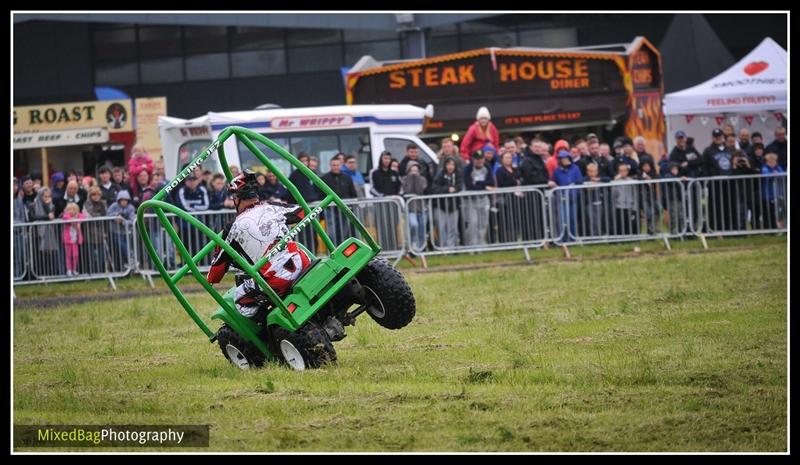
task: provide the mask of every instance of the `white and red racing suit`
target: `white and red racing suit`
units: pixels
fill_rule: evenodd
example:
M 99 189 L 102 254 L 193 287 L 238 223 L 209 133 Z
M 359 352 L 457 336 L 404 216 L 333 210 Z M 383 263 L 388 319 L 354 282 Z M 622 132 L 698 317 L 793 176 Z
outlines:
M 223 237 L 251 266 L 267 254 L 268 250 L 290 231 L 288 225 L 299 222 L 305 216 L 300 206 L 287 206 L 277 203 L 262 201 L 242 210 L 223 232 Z M 279 252 L 258 271 L 272 289 L 281 297 L 288 292 L 295 280 L 311 262 L 308 256 L 294 241 L 290 241 L 283 250 Z M 256 312 L 260 298 L 265 296 L 251 277 L 247 277 L 235 290 L 234 300 L 240 313 L 247 317 L 252 317 Z M 206 278 L 211 283 L 219 282 L 234 262 L 225 251 L 218 247 L 211 267 Z

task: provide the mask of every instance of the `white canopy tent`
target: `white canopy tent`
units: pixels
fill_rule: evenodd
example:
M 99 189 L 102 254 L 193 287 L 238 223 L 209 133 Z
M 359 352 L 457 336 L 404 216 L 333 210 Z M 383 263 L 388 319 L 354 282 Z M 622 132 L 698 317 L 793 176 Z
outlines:
M 680 129 L 696 139 L 696 146 L 700 148 L 709 142 L 711 131 L 727 123 L 732 124 L 737 131 L 743 127 L 762 133 L 766 142 L 772 141 L 772 133 L 783 121 L 787 107 L 787 83 L 788 79 L 787 52 L 768 36 L 756 48 L 734 65 L 715 77 L 693 87 L 665 95 L 664 100 L 664 113 L 667 118 L 669 148 L 674 145 L 673 133 Z

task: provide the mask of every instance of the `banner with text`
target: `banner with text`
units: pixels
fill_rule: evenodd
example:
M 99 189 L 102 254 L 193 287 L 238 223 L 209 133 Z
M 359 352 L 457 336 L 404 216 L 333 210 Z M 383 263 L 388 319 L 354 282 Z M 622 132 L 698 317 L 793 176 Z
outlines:
M 136 130 L 137 142 L 143 145 L 146 151 L 153 160 L 163 159 L 162 146 L 160 139 L 158 123 L 158 116 L 167 116 L 167 101 L 166 97 L 155 97 L 151 98 L 139 98 L 135 99 Z

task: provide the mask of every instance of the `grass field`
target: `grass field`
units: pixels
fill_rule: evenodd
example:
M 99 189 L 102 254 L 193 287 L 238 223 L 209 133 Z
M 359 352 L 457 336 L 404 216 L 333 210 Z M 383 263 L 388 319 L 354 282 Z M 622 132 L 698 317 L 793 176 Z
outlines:
M 13 397 L 14 424 L 210 424 L 213 451 L 787 451 L 787 247 L 785 238 L 755 238 L 724 242 L 748 247 L 714 247 L 708 252 L 643 253 L 636 257 L 541 261 L 533 266 L 519 264 L 469 270 L 414 272 L 406 274 L 417 298 L 417 317 L 405 330 L 386 331 L 364 316 L 337 347 L 339 366 L 299 373 L 275 366 L 243 373 L 229 364 L 179 307 L 171 294 L 21 310 L 14 312 Z M 211 300 L 203 294 L 190 294 L 190 300 L 211 311 Z M 32 286 L 17 288 L 18 297 L 35 294 Z M 47 287 L 57 294 L 72 285 Z M 102 282 L 81 291 L 104 290 Z M 454 258 L 453 264 L 466 263 L 467 257 Z M 474 263 L 485 256 L 468 256 Z

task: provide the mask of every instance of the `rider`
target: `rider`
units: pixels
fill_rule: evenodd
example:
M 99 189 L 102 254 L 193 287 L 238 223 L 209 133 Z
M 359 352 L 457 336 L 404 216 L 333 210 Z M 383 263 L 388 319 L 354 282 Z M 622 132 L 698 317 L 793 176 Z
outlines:
M 263 257 L 289 230 L 289 225 L 299 222 L 305 216 L 301 206 L 259 200 L 256 173 L 247 170 L 233 178 L 228 187 L 237 212 L 235 219 L 225 227 L 222 238 L 251 265 Z M 297 242 L 289 241 L 284 248 L 260 268 L 260 273 L 270 287 L 280 296 L 285 295 L 302 272 L 312 263 L 307 254 L 299 247 Z M 241 314 L 247 317 L 254 317 L 261 302 L 266 301 L 266 296 L 251 277 L 237 282 L 234 298 L 237 308 Z M 218 246 L 207 278 L 210 283 L 218 283 L 226 273 L 231 264 L 238 267 L 227 253 Z

